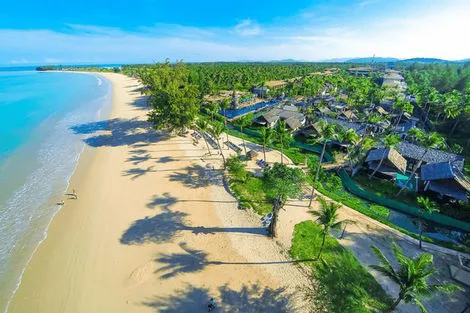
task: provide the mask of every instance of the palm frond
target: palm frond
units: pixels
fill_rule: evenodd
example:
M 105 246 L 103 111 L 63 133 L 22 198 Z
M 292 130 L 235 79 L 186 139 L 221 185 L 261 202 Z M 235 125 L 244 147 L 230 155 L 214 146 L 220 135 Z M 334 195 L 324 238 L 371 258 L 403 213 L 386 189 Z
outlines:
M 421 302 L 421 301 L 415 298 L 414 301 L 414 303 L 418 306 L 422 313 L 428 313 L 428 312 L 424 306 Z
M 400 283 L 397 274 L 393 268 L 390 262 L 385 256 L 380 249 L 379 250 L 376 246 L 372 245 L 371 247 L 373 251 L 379 260 L 380 266 L 371 265 L 371 267 L 383 273 L 399 284 Z M 378 269 L 379 268 L 383 268 L 384 270 L 383 271 Z M 385 274 L 388 273 L 390 274 Z

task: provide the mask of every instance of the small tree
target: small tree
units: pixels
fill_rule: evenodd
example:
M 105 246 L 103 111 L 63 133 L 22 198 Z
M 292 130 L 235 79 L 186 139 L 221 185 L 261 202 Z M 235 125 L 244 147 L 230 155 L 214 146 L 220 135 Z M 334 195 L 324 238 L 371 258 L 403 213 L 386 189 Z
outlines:
M 206 145 L 209 155 L 212 155 L 211 152 L 209 145 L 205 136 L 206 135 L 205 132 L 207 132 L 208 128 L 208 124 L 205 120 L 199 119 L 196 122 L 196 126 L 199 130 L 200 131 Z
M 273 134 L 272 130 L 269 128 L 267 128 L 263 127 L 260 132 L 262 141 L 263 149 L 264 160 L 266 163 L 266 146 L 270 144 L 272 140 Z
M 420 196 L 416 198 L 419 205 L 421 215 L 427 214 L 431 214 L 434 212 L 439 212 L 437 205 L 428 198 L 427 197 L 425 198 Z M 422 236 L 424 228 L 426 225 L 424 218 L 420 218 L 417 223 L 418 223 L 419 233 L 419 248 L 422 249 Z
M 337 203 L 333 202 L 328 202 L 323 198 L 319 196 L 318 200 L 321 204 L 320 211 L 309 211 L 313 216 L 317 217 L 317 221 L 322 228 L 321 235 L 322 233 L 322 243 L 318 254 L 317 259 L 320 259 L 323 248 L 325 243 L 326 237 L 329 233 L 330 229 L 340 230 L 346 223 L 352 223 L 348 220 L 338 221 L 338 214 L 337 212 L 341 205 Z
M 346 131 L 342 131 L 340 135 L 343 142 L 347 143 L 347 158 L 349 165 L 351 173 L 353 172 L 353 163 L 352 159 L 351 146 L 355 146 L 360 142 L 360 138 L 356 132 L 352 129 L 347 129 Z
M 318 181 L 321 165 L 323 160 L 327 142 L 334 139 L 338 138 L 338 133 L 335 124 L 329 123 L 325 120 L 320 120 L 318 123 L 318 135 L 314 142 L 321 142 L 323 145 L 321 154 L 318 160 L 319 167 L 318 165 L 317 171 L 314 178 L 314 185 Z M 309 204 L 309 208 L 312 204 L 314 193 L 314 188 L 312 189 L 311 198 Z
M 224 118 L 224 122 L 225 128 L 227 128 L 227 124 L 226 109 L 230 108 L 231 104 L 231 103 L 230 99 L 226 98 L 224 98 L 220 103 L 220 107 L 223 111 Z M 228 132 L 226 133 L 227 139 L 227 141 L 229 141 Z
M 233 177 L 237 180 L 244 182 L 246 181 L 248 174 L 246 170 L 246 166 L 244 162 L 242 162 L 238 156 L 233 156 L 229 158 L 228 158 L 226 162 L 227 167 L 230 174 Z
M 291 135 L 286 126 L 286 122 L 284 121 L 280 121 L 277 125 L 277 126 L 275 130 L 275 136 L 281 147 L 281 164 L 283 164 L 283 155 L 284 147 L 289 145 L 289 144 L 293 139 Z
M 437 293 L 444 293 L 449 294 L 462 289 L 458 286 L 453 284 L 428 284 L 427 279 L 437 272 L 433 263 L 433 255 L 424 253 L 414 258 L 409 258 L 404 255 L 402 250 L 396 243 L 392 243 L 392 251 L 399 266 L 397 272 L 393 267 L 390 262 L 378 248 L 374 246 L 371 246 L 379 261 L 380 265 L 371 265 L 371 267 L 390 279 L 398 285 L 400 290 L 397 298 L 386 312 L 393 312 L 398 305 L 403 301 L 406 303 L 415 303 L 423 313 L 427 313 L 427 311 L 421 302 L 420 298 L 430 298 Z
M 385 137 L 383 141 L 384 145 L 384 146 L 382 155 L 378 165 L 377 166 L 369 176 L 370 180 L 376 173 L 381 166 L 384 160 L 387 150 L 389 150 L 393 148 L 401 141 L 399 135 L 395 134 L 390 134 L 386 136 Z
M 223 132 L 225 128 L 224 124 L 223 124 L 219 122 L 214 122 L 213 126 L 209 130 L 215 139 L 216 139 L 217 145 L 223 160 L 224 170 L 226 167 L 225 156 L 224 156 L 221 145 L 220 144 L 220 137 Z
M 273 199 L 273 214 L 271 223 L 269 226 L 269 231 L 272 237 L 276 237 L 276 228 L 279 212 L 283 207 L 288 197 L 289 198 L 298 197 L 301 193 L 301 187 L 304 181 L 304 176 L 301 170 L 296 168 L 292 168 L 276 162 L 273 167 L 269 169 L 265 169 L 263 178 L 267 194 Z
M 235 121 L 235 125 L 239 127 L 242 134 L 242 139 L 245 155 L 247 154 L 245 141 L 243 135 L 243 129 L 247 126 L 251 125 L 253 117 L 253 115 L 252 114 L 248 114 L 246 115 L 241 117 Z

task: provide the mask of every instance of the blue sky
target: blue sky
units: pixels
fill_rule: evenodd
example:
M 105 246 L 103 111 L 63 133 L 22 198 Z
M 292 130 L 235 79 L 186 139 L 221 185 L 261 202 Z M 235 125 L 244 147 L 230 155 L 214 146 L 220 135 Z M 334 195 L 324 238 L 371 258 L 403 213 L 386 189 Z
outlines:
M 334 58 L 376 56 L 405 58 L 414 57 L 435 57 L 451 59 L 470 58 L 470 41 L 463 38 L 470 28 L 470 19 L 466 17 L 470 11 L 470 0 L 348 0 L 314 1 L 299 0 L 223 1 L 94 0 L 65 1 L 61 0 L 34 0 L 3 2 L 0 12 L 0 64 L 7 65 L 58 63 L 127 63 L 160 61 L 166 58 L 190 61 L 224 61 L 294 59 L 315 61 Z

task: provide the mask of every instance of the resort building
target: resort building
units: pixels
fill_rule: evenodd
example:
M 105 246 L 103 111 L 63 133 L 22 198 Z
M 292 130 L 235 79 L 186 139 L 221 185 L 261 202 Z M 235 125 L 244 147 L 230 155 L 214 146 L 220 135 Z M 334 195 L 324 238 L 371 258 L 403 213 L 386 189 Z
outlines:
M 374 69 L 371 67 L 352 67 L 354 68 L 350 68 L 346 71 L 350 74 L 356 76 L 363 76 L 367 77 L 371 76 L 374 72 Z
M 276 108 L 272 109 L 256 118 L 253 122 L 260 125 L 272 128 L 281 120 L 286 122 L 286 126 L 291 130 L 294 131 L 302 127 L 305 123 L 306 119 L 305 115 L 298 111 L 298 107 L 291 105 L 287 105 L 281 108 Z
M 370 151 L 365 161 L 367 164 L 370 171 L 374 171 L 377 170 L 377 172 L 389 178 L 395 178 L 397 173 L 406 174 L 407 161 L 398 151 L 394 149 L 389 149 L 381 148 L 379 149 L 375 149 Z M 379 168 L 378 167 L 382 158 L 384 158 Z
M 452 198 L 456 200 L 467 201 L 468 194 L 470 191 L 470 183 L 463 173 L 454 165 L 449 162 L 441 162 L 439 163 L 434 163 L 421 166 L 421 179 L 424 185 L 424 191 L 432 191 L 444 196 Z
M 265 97 L 269 91 L 269 88 L 265 87 L 254 87 L 252 90 L 253 94 L 261 98 L 265 98 Z

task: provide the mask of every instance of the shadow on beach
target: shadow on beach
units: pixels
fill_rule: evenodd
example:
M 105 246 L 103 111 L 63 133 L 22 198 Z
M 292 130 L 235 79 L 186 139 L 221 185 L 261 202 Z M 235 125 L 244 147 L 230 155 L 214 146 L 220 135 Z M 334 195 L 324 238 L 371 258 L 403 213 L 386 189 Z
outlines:
M 147 121 L 140 120 L 136 118 L 132 119 L 127 119 L 115 118 L 108 120 L 88 123 L 76 125 L 71 127 L 72 131 L 76 134 L 83 135 L 90 135 L 83 140 L 88 145 L 94 147 L 100 147 L 107 146 L 112 147 L 141 144 L 147 144 L 154 143 L 169 138 L 167 133 L 155 131 Z
M 217 304 L 216 312 L 233 312 L 256 313 L 262 312 L 279 313 L 284 313 L 295 312 L 292 302 L 293 295 L 282 288 L 272 289 L 255 284 L 250 285 L 244 285 L 238 290 L 232 289 L 225 285 L 218 288 L 217 292 L 219 296 L 210 294 L 208 289 L 189 285 L 184 289 L 176 291 L 173 295 L 167 297 L 157 296 L 142 303 L 144 305 L 153 308 L 157 312 L 165 313 L 194 312 L 207 312 L 207 303 L 210 298 L 214 297 Z
M 267 230 L 263 227 L 234 227 L 230 228 L 216 227 L 192 226 L 185 226 L 184 219 L 188 214 L 181 212 L 174 212 L 164 208 L 164 211 L 152 217 L 146 217 L 136 221 L 125 231 L 120 239 L 120 242 L 127 245 L 151 243 L 161 243 L 168 242 L 175 238 L 181 231 L 189 231 L 196 235 L 201 234 L 232 233 L 241 233 L 265 236 L 267 235 Z
M 154 261 L 162 266 L 156 270 L 156 273 L 161 273 L 160 278 L 165 279 L 174 277 L 180 274 L 195 273 L 201 271 L 208 266 L 213 266 L 248 265 L 246 266 L 255 265 L 271 265 L 273 266 L 285 264 L 296 264 L 316 261 L 314 259 L 296 260 L 282 260 L 249 262 L 225 261 L 220 260 L 212 261 L 208 260 L 208 255 L 205 251 L 189 248 L 186 242 L 178 244 L 183 251 L 180 253 L 160 253 Z

